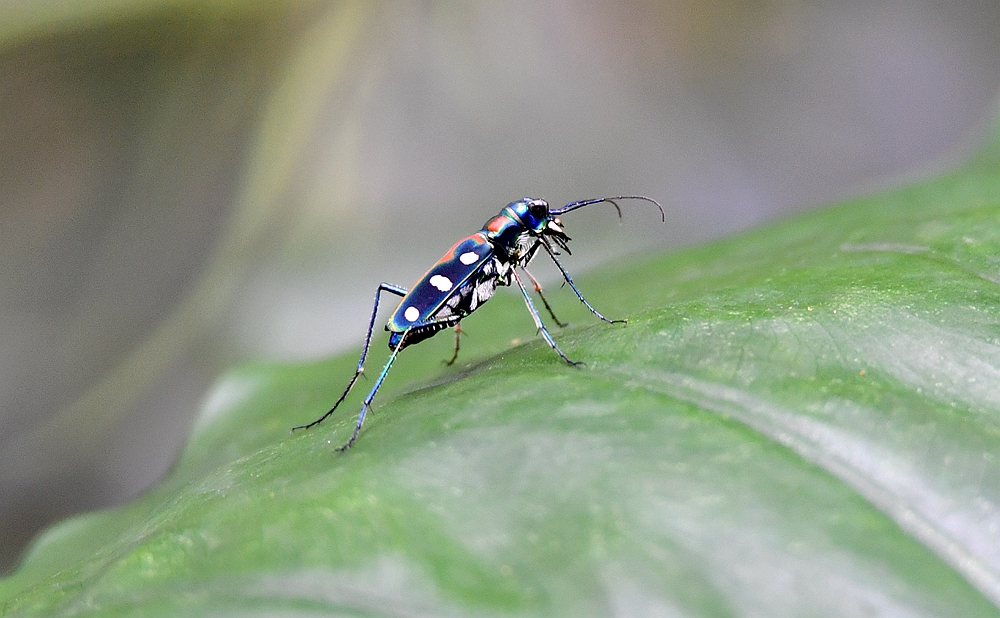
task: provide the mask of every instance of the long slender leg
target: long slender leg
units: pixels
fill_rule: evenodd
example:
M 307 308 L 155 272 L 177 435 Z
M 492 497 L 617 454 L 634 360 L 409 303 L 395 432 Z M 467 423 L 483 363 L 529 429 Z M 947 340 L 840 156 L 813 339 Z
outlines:
M 390 368 L 399 352 L 405 345 L 405 339 L 412 330 L 411 328 L 404 331 L 396 347 L 392 353 L 370 392 L 364 400 L 355 428 L 351 437 L 346 443 L 335 450 L 342 452 L 350 448 L 357 439 L 365 417 L 367 412 L 374 397 L 381 386 Z
M 558 260 L 552 249 L 545 243 L 539 243 L 545 248 L 553 262 L 555 263 L 563 275 L 566 281 L 571 287 L 578 297 L 593 314 L 603 321 L 610 323 L 627 323 L 626 319 L 612 320 L 607 318 L 599 312 L 586 300 L 573 281 L 570 275 Z
M 449 361 L 443 361 L 445 365 L 450 366 L 454 364 L 457 359 L 459 351 L 460 343 L 460 337 L 463 333 L 461 327 L 460 322 L 456 322 L 454 326 L 454 336 L 455 334 L 454 343 L 454 351 L 453 355 Z
M 357 379 L 364 372 L 364 365 L 368 351 L 379 306 L 381 292 L 385 291 L 403 297 L 407 292 L 406 288 L 387 283 L 381 283 L 376 293 L 375 300 L 365 341 L 358 365 L 355 373 L 349 381 L 343 393 L 329 411 L 314 421 L 310 423 L 293 427 L 292 431 L 313 427 L 328 418 L 344 400 L 352 389 Z
M 546 341 L 559 355 L 564 360 L 571 365 L 580 365 L 584 363 L 570 360 L 561 350 L 556 344 L 542 322 L 539 315 L 532 302 L 527 290 L 514 270 L 512 268 L 511 272 L 521 291 L 529 311 L 530 312 L 538 330 L 542 335 Z
M 561 328 L 565 328 L 568 324 L 561 322 L 555 315 L 549 303 L 543 294 L 543 290 L 540 284 L 537 280 L 526 268 L 522 267 L 523 272 L 527 275 L 533 284 L 536 292 L 541 299 L 550 316 L 557 325 Z

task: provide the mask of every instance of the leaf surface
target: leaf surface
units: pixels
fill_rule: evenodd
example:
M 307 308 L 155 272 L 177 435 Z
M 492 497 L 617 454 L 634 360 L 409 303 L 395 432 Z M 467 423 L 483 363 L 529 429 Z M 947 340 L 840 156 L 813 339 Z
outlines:
M 159 486 L 123 508 L 74 518 L 47 532 L 15 575 L 0 583 L 3 615 L 499 615 L 649 615 L 996 616 L 1000 596 L 1000 396 L 1000 176 L 981 159 L 945 177 L 791 218 L 731 239 L 661 257 L 633 258 L 579 279 L 581 289 L 604 314 L 630 318 L 627 327 L 597 323 L 567 290 L 549 290 L 556 309 L 572 325 L 555 336 L 568 355 L 587 364 L 569 368 L 537 337 L 517 295 L 501 294 L 466 320 L 462 357 L 470 366 L 445 368 L 452 341 L 445 334 L 401 353 L 355 447 L 341 455 L 333 450 L 348 437 L 368 381 L 322 426 L 290 435 L 289 427 L 314 419 L 336 398 L 357 360 L 353 354 L 311 365 L 251 365 L 235 369 L 215 386 L 177 469 Z M 375 341 L 368 372 L 385 360 L 384 337 Z

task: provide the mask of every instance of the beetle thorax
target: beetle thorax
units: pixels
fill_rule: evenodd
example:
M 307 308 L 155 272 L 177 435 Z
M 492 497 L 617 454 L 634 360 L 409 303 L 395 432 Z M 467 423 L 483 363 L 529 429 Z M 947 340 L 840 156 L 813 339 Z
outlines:
M 526 231 L 521 233 L 518 237 L 514 248 L 511 252 L 511 260 L 516 263 L 518 267 L 525 267 L 531 260 L 538 249 L 538 245 L 541 241 L 540 237 Z
M 529 262 L 536 252 L 549 219 L 547 204 L 543 201 L 526 198 L 519 201 L 511 203 L 498 214 L 487 222 L 482 231 L 494 246 L 498 257 L 514 265 L 523 266 Z

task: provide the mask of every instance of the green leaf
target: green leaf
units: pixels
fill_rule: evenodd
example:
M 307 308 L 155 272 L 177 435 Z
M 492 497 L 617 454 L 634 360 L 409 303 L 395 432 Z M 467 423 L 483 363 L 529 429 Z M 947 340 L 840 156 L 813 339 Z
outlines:
M 659 258 L 634 258 L 580 279 L 582 291 L 607 315 L 629 317 L 627 327 L 596 322 L 567 291 L 549 290 L 558 312 L 568 314 L 573 326 L 555 335 L 561 347 L 584 367 L 568 367 L 537 337 L 517 295 L 502 293 L 466 321 L 462 356 L 471 366 L 446 368 L 452 339 L 441 336 L 401 353 L 355 447 L 340 455 L 333 450 L 349 436 L 367 381 L 324 425 L 289 435 L 289 427 L 312 420 L 336 398 L 356 363 L 354 353 L 316 365 L 250 365 L 232 371 L 211 393 L 181 461 L 164 483 L 124 508 L 72 518 L 43 535 L 16 575 L 0 582 L 3 615 L 537 615 L 996 616 L 1000 588 L 1000 176 L 984 156 L 942 178 L 799 216 L 731 239 Z M 369 370 L 386 360 L 384 338 L 375 342 Z

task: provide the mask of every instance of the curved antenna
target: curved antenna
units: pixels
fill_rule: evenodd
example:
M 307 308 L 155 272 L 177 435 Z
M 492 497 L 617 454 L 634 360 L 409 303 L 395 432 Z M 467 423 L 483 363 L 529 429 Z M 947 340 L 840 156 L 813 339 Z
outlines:
M 561 208 L 549 211 L 551 215 L 559 215 L 585 206 L 597 203 L 606 202 L 612 204 L 616 209 L 621 220 L 622 214 L 616 200 L 632 199 L 650 202 L 658 208 L 661 214 L 661 221 L 665 222 L 665 213 L 659 202 L 652 198 L 646 196 L 636 195 L 623 195 L 616 196 L 588 199 L 570 203 Z

